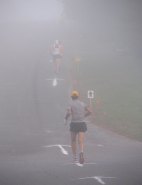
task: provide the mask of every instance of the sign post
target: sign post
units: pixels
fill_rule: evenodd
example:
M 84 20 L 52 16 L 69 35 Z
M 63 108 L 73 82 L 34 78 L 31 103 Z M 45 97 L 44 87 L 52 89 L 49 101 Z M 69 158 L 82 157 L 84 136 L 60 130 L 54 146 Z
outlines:
M 88 90 L 87 96 L 89 100 L 89 105 L 92 110 L 92 99 L 96 98 L 95 97 L 95 92 L 92 90 Z

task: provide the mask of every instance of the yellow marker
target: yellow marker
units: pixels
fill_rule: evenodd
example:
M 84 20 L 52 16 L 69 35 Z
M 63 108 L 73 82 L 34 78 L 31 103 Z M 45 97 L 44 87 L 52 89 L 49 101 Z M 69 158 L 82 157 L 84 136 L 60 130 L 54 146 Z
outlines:
M 80 57 L 76 57 L 74 60 L 75 63 L 80 63 L 81 60 Z

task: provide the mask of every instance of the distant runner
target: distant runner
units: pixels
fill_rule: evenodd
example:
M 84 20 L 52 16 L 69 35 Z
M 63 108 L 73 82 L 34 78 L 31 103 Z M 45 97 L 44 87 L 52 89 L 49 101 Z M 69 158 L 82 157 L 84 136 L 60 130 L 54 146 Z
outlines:
M 59 73 L 60 64 L 63 56 L 63 53 L 64 49 L 62 44 L 61 41 L 57 40 L 55 40 L 55 41 L 51 47 L 50 50 L 51 56 L 52 54 L 52 59 L 54 67 L 54 71 L 56 75 L 57 74 Z
M 91 112 L 87 106 L 83 102 L 79 100 L 79 95 L 78 91 L 73 91 L 71 95 L 72 100 L 67 110 L 65 117 L 65 121 L 67 122 L 68 118 L 71 116 L 70 130 L 71 134 L 71 145 L 72 149 L 73 157 L 75 164 L 77 161 L 77 140 L 78 138 L 79 151 L 80 149 L 79 158 L 79 163 L 82 164 L 84 163 L 84 134 L 87 130 L 87 126 L 85 122 L 85 117 L 89 116 L 91 113 Z

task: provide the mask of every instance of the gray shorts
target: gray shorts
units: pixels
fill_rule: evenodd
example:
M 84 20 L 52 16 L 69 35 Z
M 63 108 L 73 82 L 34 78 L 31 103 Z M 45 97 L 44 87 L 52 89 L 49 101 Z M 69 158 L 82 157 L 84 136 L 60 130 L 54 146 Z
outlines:
M 87 130 L 87 126 L 85 122 L 71 122 L 70 125 L 70 131 L 73 132 L 86 132 Z
M 52 55 L 53 61 L 57 61 L 55 60 L 60 59 L 63 57 L 59 54 L 54 54 Z

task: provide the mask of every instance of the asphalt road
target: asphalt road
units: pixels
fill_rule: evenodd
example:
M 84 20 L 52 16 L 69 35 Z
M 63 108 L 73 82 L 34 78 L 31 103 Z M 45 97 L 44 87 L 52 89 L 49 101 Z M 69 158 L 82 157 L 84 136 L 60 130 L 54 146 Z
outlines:
M 142 185 L 142 143 L 117 135 L 111 132 L 95 126 L 88 119 L 88 132 L 86 133 L 85 146 L 85 163 L 83 167 L 72 163 L 72 157 L 70 145 L 70 137 L 68 129 L 68 126 L 65 126 L 63 121 L 65 110 L 69 100 L 69 94 L 71 87 L 70 75 L 67 67 L 61 66 L 62 68 L 61 72 L 58 77 L 65 80 L 57 80 L 57 85 L 53 86 L 54 75 L 52 69 L 52 64 L 47 61 L 46 54 L 41 52 L 40 57 L 36 46 L 33 54 L 30 49 L 34 47 L 32 43 L 20 53 L 18 51 L 18 55 L 14 55 L 13 52 L 1 56 L 0 83 L 1 92 L 0 95 L 0 150 L 0 185 L 87 185 L 99 185 L 103 184 L 110 185 Z M 33 57 L 36 53 L 38 55 Z

